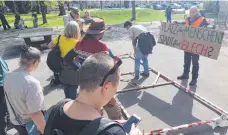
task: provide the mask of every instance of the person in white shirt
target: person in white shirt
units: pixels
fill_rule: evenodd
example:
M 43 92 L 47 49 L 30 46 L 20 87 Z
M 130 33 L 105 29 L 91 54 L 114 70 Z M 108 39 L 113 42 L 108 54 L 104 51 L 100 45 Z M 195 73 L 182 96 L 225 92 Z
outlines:
M 124 28 L 128 31 L 129 35 L 132 40 L 133 50 L 134 48 L 135 64 L 135 76 L 134 80 L 138 80 L 139 78 L 139 74 L 144 77 L 149 77 L 149 73 L 148 58 L 147 58 L 150 53 L 152 53 L 153 46 L 156 44 L 153 36 L 144 26 L 140 25 L 132 25 L 132 22 L 128 21 L 127 20 L 124 24 Z M 140 60 L 144 61 L 143 62 L 144 72 L 140 74 L 140 70 L 139 72 L 140 66 Z

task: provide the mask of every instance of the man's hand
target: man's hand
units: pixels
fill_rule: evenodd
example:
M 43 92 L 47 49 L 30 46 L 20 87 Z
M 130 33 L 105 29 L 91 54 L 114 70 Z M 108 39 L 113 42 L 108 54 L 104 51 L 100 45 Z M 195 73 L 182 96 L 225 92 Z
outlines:
M 116 99 L 114 98 L 112 98 L 109 102 L 108 104 L 115 105 L 116 103 Z

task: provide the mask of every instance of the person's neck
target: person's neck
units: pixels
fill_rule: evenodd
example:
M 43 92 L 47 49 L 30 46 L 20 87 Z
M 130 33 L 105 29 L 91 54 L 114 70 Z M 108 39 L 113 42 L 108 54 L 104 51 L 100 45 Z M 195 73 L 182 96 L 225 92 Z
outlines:
M 101 106 L 97 100 L 99 98 L 95 98 L 93 97 L 97 97 L 91 93 L 82 92 L 81 91 L 76 99 L 75 98 L 76 102 L 77 102 L 77 101 L 84 104 L 85 105 L 92 107 L 97 110 L 100 111 L 101 111 L 102 107 L 102 104 Z
M 32 70 L 30 70 L 30 68 L 23 66 L 21 66 L 17 69 L 20 71 L 22 71 L 30 73 Z

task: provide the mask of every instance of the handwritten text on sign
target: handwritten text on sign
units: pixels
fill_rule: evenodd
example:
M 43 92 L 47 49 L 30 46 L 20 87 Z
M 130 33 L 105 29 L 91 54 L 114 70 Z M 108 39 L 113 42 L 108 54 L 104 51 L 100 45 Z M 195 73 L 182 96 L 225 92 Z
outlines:
M 213 59 L 217 59 L 219 54 L 222 43 L 224 32 L 212 29 L 202 28 L 197 28 L 185 26 L 186 25 L 167 23 L 163 22 L 160 29 L 160 33 L 159 37 L 158 42 L 159 43 L 176 48 L 182 50 L 196 54 L 197 54 Z

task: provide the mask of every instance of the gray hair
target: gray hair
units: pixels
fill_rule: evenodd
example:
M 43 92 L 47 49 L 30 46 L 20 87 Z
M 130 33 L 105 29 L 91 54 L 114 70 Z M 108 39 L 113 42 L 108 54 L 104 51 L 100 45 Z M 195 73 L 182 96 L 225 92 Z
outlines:
M 101 82 L 102 82 L 105 75 L 112 69 L 114 65 L 114 60 L 107 54 L 102 52 L 100 53 L 96 53 L 91 55 L 84 61 L 82 65 L 79 69 L 79 85 L 81 89 L 79 90 L 84 90 L 88 92 L 90 92 L 96 90 L 99 86 Z M 116 86 L 119 78 L 117 70 L 116 73 L 112 74 L 107 77 L 106 82 L 107 80 L 111 81 Z
M 64 30 L 64 36 L 68 38 L 72 38 L 75 37 L 77 39 L 81 38 L 80 37 L 80 29 L 78 23 L 75 21 L 70 21 L 67 25 Z
M 41 51 L 36 48 L 32 47 L 23 47 L 22 49 L 23 53 L 22 51 L 21 56 L 19 64 L 22 66 L 29 66 L 36 63 L 37 61 L 40 62 L 41 56 Z
M 190 11 L 191 10 L 195 10 L 197 14 L 197 15 L 201 15 L 200 14 L 198 7 L 194 6 L 191 6 L 189 10 Z

